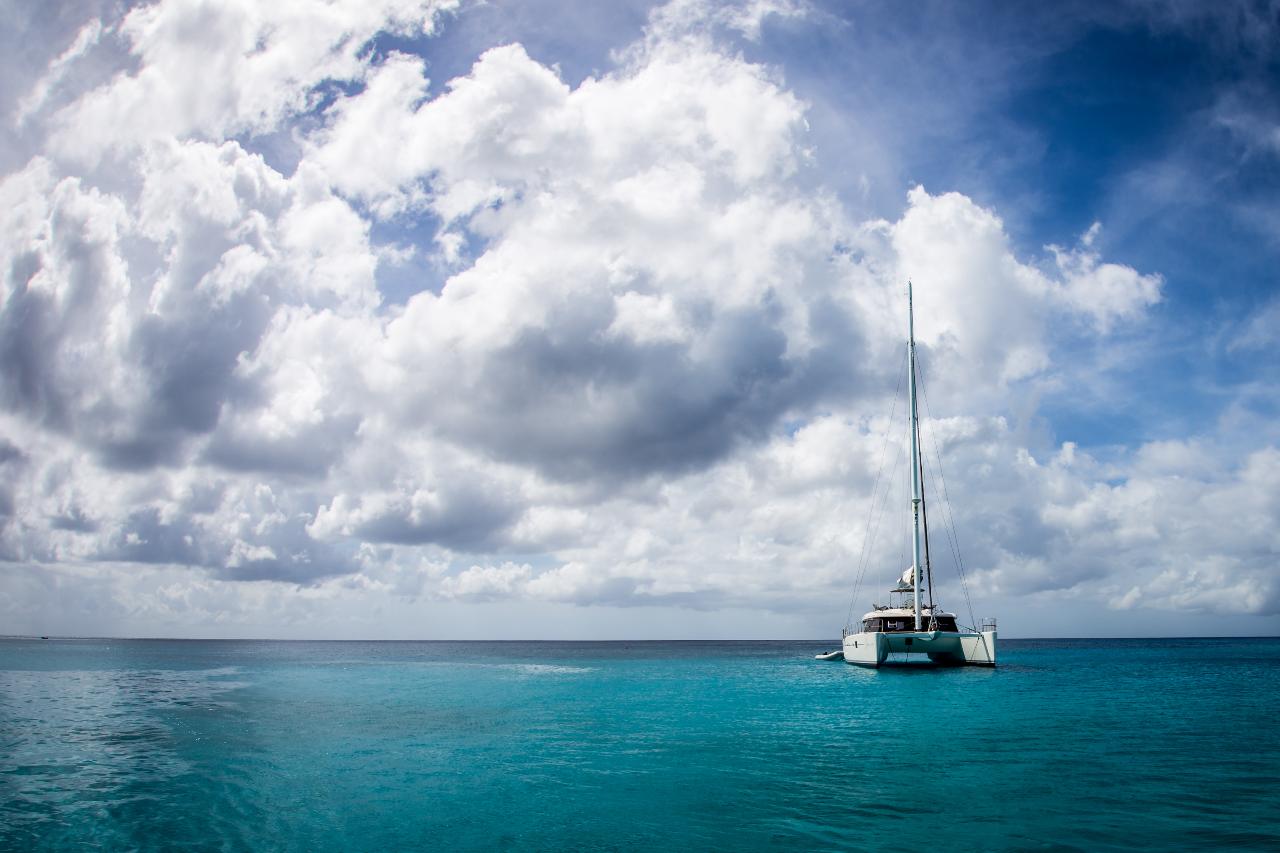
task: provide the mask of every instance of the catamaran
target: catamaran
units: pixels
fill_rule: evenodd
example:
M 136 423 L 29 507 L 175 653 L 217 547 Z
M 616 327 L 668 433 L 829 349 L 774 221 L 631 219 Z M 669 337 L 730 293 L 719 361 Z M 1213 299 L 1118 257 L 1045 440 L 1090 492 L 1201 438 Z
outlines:
M 917 399 L 917 369 L 911 285 L 908 281 L 908 339 L 911 463 L 912 564 L 901 574 L 895 587 L 889 590 L 889 603 L 875 606 L 863 615 L 859 625 L 846 625 L 843 633 L 842 656 L 847 663 L 877 668 L 888 663 L 930 662 L 936 664 L 994 666 L 996 662 L 996 621 L 988 618 L 978 626 L 963 628 L 957 624 L 957 616 L 936 606 L 932 594 L 932 574 L 928 556 L 928 536 L 920 442 L 920 429 Z M 817 657 L 834 660 L 836 653 L 829 652 Z

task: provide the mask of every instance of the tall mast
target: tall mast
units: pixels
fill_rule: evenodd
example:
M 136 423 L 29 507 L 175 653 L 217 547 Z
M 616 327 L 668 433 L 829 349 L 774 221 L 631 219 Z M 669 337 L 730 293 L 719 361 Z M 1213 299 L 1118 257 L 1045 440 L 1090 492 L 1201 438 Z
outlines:
M 920 592 L 921 568 L 921 529 L 920 525 L 921 493 L 920 460 L 918 436 L 918 419 L 916 377 L 916 361 L 912 296 L 912 286 L 909 280 L 908 285 L 909 350 L 909 377 L 912 489 L 913 539 L 913 560 L 912 573 L 915 619 L 914 629 L 918 631 L 922 629 Z

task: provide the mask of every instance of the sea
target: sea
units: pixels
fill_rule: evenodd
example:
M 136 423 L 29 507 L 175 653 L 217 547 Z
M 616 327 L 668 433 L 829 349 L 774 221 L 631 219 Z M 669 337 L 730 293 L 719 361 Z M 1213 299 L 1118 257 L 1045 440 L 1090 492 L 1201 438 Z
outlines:
M 1280 639 L 1001 640 L 999 668 L 868 670 L 812 657 L 835 642 L 335 642 L 0 639 L 0 850 L 377 851 L 775 851 L 784 850 L 927 851 L 1280 850 Z

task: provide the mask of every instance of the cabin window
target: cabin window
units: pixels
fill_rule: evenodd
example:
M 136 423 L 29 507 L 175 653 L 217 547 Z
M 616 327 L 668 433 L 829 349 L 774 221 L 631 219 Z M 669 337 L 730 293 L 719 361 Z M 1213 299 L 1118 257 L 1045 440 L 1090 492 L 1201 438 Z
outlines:
M 893 617 L 880 617 L 864 619 L 863 630 L 869 632 L 898 632 L 915 631 L 914 617 Z M 947 616 L 939 616 L 935 618 L 935 630 L 954 632 L 958 630 L 955 617 Z M 929 630 L 929 617 L 922 619 L 922 630 Z
M 889 632 L 914 630 L 914 619 L 910 617 L 885 617 L 881 618 L 872 618 L 864 620 L 863 626 L 865 631 L 874 632 Z

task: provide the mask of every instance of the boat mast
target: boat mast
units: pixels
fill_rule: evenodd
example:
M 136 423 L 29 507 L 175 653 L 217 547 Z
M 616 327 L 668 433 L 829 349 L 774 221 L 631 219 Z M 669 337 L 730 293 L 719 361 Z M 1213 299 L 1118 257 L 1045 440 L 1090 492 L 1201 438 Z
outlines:
M 915 620 L 914 628 L 918 631 L 922 629 L 920 592 L 921 538 L 920 520 L 921 496 L 920 458 L 918 436 L 919 425 L 918 419 L 916 379 L 916 361 L 912 296 L 912 285 L 909 279 L 908 284 L 909 355 L 909 378 L 912 486 L 913 540 L 913 559 L 912 574 Z

